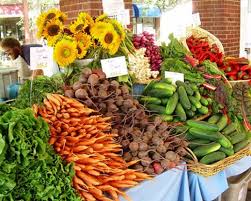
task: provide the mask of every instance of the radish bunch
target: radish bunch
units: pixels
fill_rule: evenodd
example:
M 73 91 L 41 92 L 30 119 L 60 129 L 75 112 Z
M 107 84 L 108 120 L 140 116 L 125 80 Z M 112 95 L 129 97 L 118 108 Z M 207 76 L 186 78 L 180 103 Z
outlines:
M 155 43 L 154 37 L 153 34 L 149 34 L 148 32 L 144 32 L 140 35 L 135 35 L 133 38 L 133 43 L 136 49 L 145 48 L 146 48 L 145 56 L 149 58 L 150 59 L 151 69 L 153 71 L 159 71 L 162 62 L 162 58 L 160 53 L 160 49 Z

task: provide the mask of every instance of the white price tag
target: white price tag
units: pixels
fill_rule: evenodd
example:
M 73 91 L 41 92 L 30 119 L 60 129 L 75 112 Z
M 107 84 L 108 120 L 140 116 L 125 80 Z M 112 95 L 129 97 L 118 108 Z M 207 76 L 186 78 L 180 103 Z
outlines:
M 109 12 L 109 18 L 111 18 L 115 19 L 121 23 L 121 24 L 125 26 L 130 24 L 130 11 L 129 9 L 125 9 L 123 10 L 118 10 L 113 12 Z
M 175 84 L 176 81 L 180 81 L 184 82 L 184 74 L 182 73 L 173 72 L 165 71 L 165 78 L 167 78 L 171 79 L 173 84 Z
M 201 25 L 200 14 L 198 13 L 196 13 L 192 15 L 193 20 L 193 24 L 196 28 L 196 26 L 200 26 Z
M 124 0 L 102 0 L 103 10 L 103 12 L 109 15 L 110 15 L 119 10 L 124 10 L 125 8 Z
M 128 73 L 128 71 L 126 61 L 124 56 L 120 56 L 122 57 L 116 57 L 114 58 L 101 60 L 101 64 L 103 72 L 105 73 L 107 78 L 118 77 L 118 76 L 127 75 Z
M 53 62 L 52 49 L 47 47 L 31 47 L 30 50 L 30 66 L 31 70 L 42 69 L 44 69 L 51 65 Z

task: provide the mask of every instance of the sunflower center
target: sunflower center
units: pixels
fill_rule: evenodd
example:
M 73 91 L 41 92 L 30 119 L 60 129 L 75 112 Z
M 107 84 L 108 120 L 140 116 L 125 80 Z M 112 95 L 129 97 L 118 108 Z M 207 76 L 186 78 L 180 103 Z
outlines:
M 55 13 L 51 13 L 47 15 L 46 19 L 49 20 L 53 19 L 56 15 Z
M 77 48 L 78 52 L 78 54 L 81 54 L 82 53 L 82 49 L 78 46 Z
M 113 40 L 113 38 L 114 38 L 112 33 L 107 33 L 105 36 L 104 40 L 107 44 L 111 44 Z
M 57 35 L 60 29 L 61 28 L 57 25 L 51 25 L 48 29 L 48 33 L 50 36 L 54 36 Z
M 67 48 L 66 47 L 63 51 L 63 56 L 66 58 L 70 56 L 71 55 L 71 51 Z
M 78 24 L 80 25 L 76 26 L 76 31 L 81 31 L 83 29 L 84 25 L 82 24 Z

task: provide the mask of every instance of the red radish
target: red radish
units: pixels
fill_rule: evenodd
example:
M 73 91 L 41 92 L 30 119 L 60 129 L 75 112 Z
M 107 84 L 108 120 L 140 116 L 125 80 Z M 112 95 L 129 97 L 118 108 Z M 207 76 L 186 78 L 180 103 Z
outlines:
M 161 165 L 160 163 L 156 162 L 153 163 L 154 172 L 157 174 L 161 174 L 164 170 Z

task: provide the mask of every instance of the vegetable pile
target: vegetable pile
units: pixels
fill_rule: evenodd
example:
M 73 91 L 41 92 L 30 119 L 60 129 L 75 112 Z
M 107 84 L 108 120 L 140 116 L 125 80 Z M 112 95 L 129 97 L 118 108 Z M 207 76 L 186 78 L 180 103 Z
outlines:
M 148 109 L 159 114 L 161 114 L 161 118 L 165 121 L 183 122 L 187 120 L 187 119 L 196 118 L 199 116 L 208 114 L 209 112 L 208 106 L 213 101 L 209 98 L 207 99 L 201 96 L 198 87 L 194 84 L 185 83 L 180 81 L 176 81 L 176 85 L 172 85 L 167 78 L 159 82 L 154 82 L 150 84 L 145 88 L 144 95 L 140 100 L 145 104 Z
M 124 159 L 128 162 L 135 160 L 139 160 L 139 163 L 132 167 L 150 174 L 160 174 L 165 170 L 174 167 L 179 164 L 181 159 L 186 153 L 187 144 L 184 140 L 170 134 L 171 127 L 159 118 L 152 120 L 142 105 L 130 95 L 129 88 L 125 85 L 120 85 L 116 80 L 107 80 L 102 72 L 96 70 L 84 69 L 83 73 L 80 77 L 80 81 L 75 83 L 72 87 L 65 91 L 65 95 L 78 98 L 82 102 L 91 108 L 96 109 L 107 117 L 112 117 L 111 119 L 113 127 L 112 133 L 118 135 L 117 140 L 123 146 Z
M 142 35 L 135 35 L 133 38 L 133 43 L 136 49 L 145 48 L 146 48 L 145 55 L 147 57 L 150 59 L 151 70 L 154 71 L 159 71 L 162 61 L 159 45 L 158 47 L 155 43 L 155 42 L 153 34 L 150 34 L 146 32 L 143 32 Z
M 51 135 L 49 143 L 54 146 L 54 148 L 61 156 L 65 160 L 69 163 L 74 163 L 75 175 L 73 179 L 73 186 L 85 200 L 118 200 L 118 196 L 122 195 L 127 198 L 126 194 L 120 190 L 122 188 L 126 188 L 136 186 L 140 181 L 151 178 L 147 175 L 128 168 L 130 166 L 138 161 L 131 161 L 130 163 L 126 163 L 119 154 L 121 151 L 121 145 L 117 144 L 113 139 L 116 135 L 109 133 L 111 126 L 107 121 L 109 119 L 96 114 L 94 110 L 88 108 L 79 102 L 71 98 L 67 98 L 63 96 L 50 93 L 44 101 L 44 106 L 40 107 L 34 106 L 34 110 L 36 111 L 49 123 Z
M 0 117 L 0 196 L 2 201 L 17 200 L 23 200 L 27 201 L 36 200 L 43 200 L 48 201 L 52 200 L 69 201 L 80 201 L 80 199 L 71 185 L 72 178 L 74 173 L 71 164 L 65 165 L 60 157 L 56 154 L 48 143 L 49 137 L 49 128 L 45 121 L 41 118 L 35 118 L 31 110 L 32 109 L 10 109 Z

